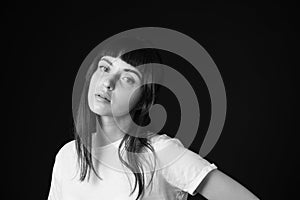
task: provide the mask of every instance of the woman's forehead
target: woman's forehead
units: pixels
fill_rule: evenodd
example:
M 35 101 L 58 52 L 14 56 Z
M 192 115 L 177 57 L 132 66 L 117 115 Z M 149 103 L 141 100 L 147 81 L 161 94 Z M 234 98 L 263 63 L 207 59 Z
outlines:
M 101 58 L 99 62 L 102 61 L 100 62 L 105 62 L 110 65 L 114 66 L 117 65 L 118 67 L 122 67 L 126 68 L 127 67 L 131 68 L 135 68 L 135 67 L 124 61 L 119 57 L 105 56 L 101 57 Z
M 143 68 L 144 67 L 140 66 L 135 67 L 128 63 L 124 61 L 119 57 L 105 56 L 103 56 L 100 60 L 99 62 L 104 62 L 112 66 L 116 66 L 122 69 L 131 69 L 139 72 L 141 77 L 143 76 L 144 72 Z
M 135 66 L 134 66 L 130 64 L 123 60 L 122 60 L 121 56 L 116 57 L 110 56 L 102 56 L 100 60 L 101 62 L 102 60 L 108 62 L 110 65 L 117 64 L 128 67 L 131 67 L 136 69 L 143 70 L 144 66 L 145 65 Z

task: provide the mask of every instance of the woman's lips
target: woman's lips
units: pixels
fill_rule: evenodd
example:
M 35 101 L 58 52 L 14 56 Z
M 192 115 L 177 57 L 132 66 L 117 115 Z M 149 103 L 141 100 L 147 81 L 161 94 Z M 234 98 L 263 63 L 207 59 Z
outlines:
M 109 100 L 104 98 L 99 95 L 96 94 L 95 96 L 96 100 L 101 102 L 110 103 L 110 101 Z

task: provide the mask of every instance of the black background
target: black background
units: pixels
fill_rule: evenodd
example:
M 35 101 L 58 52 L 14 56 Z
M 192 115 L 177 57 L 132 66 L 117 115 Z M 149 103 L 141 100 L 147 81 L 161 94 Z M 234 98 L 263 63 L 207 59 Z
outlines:
M 163 27 L 179 31 L 191 37 L 201 44 L 211 56 L 218 67 L 225 84 L 227 96 L 227 117 L 222 134 L 217 144 L 206 158 L 217 165 L 220 170 L 229 175 L 246 187 L 261 199 L 283 199 L 291 197 L 295 192 L 296 168 L 296 141 L 295 98 L 297 91 L 295 85 L 298 52 L 296 22 L 296 6 L 288 3 L 272 2 L 261 4 L 251 3 L 190 4 L 183 2 L 166 4 L 137 1 L 132 3 L 103 2 L 99 5 L 78 3 L 66 4 L 47 4 L 11 3 L 2 6 L 3 21 L 2 25 L 4 56 L 1 69 L 2 95 L 4 116 L 3 137 L 3 166 L 8 167 L 4 172 L 2 181 L 7 187 L 4 199 L 46 199 L 49 191 L 54 157 L 63 144 L 72 139 L 72 91 L 77 71 L 84 59 L 93 48 L 110 36 L 129 29 L 148 26 Z M 196 152 L 200 149 L 202 136 L 198 135 L 190 148 Z M 202 199 L 199 194 L 188 199 Z

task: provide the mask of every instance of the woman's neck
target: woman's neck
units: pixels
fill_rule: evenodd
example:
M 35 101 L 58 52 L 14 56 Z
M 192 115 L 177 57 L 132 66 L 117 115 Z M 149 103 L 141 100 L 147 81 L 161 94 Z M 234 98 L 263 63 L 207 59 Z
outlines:
M 95 137 L 97 145 L 98 146 L 104 146 L 114 142 L 120 139 L 124 136 L 130 125 L 131 119 L 130 115 L 121 117 L 117 118 L 114 118 L 110 116 L 98 116 L 96 122 L 96 133 Z

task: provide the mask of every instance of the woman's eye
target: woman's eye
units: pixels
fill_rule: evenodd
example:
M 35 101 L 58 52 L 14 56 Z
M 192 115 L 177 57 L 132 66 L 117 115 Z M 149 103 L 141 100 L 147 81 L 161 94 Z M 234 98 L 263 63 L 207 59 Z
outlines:
M 123 77 L 123 81 L 124 80 L 129 83 L 132 84 L 134 83 L 134 80 L 131 78 L 127 77 Z
M 107 72 L 109 71 L 109 68 L 105 66 L 101 65 L 99 67 L 102 71 Z

